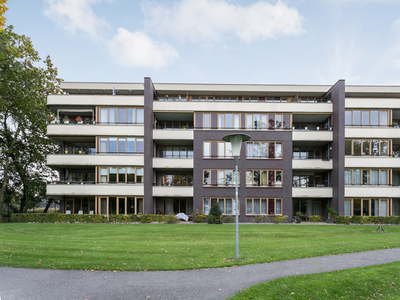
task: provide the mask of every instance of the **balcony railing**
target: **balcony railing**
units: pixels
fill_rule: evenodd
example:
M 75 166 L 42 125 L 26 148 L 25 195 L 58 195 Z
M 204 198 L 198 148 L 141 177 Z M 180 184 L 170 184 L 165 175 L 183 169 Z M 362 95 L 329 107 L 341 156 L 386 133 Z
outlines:
M 292 187 L 303 188 L 313 188 L 328 187 L 332 187 L 332 184 L 324 183 L 317 184 L 317 183 L 312 184 L 308 183 L 302 184 L 292 183 Z
M 286 103 L 290 102 L 295 103 L 331 103 L 331 99 L 326 99 L 318 97 L 276 97 L 254 96 L 250 97 L 250 96 L 245 97 L 239 96 L 199 96 L 179 95 L 171 96 L 165 95 L 167 96 L 160 96 L 154 99 L 155 101 L 166 102 L 228 102 L 261 103 Z
M 120 184 L 130 184 L 128 185 L 135 184 L 143 184 L 143 182 L 106 182 L 88 181 L 71 181 L 67 180 L 65 181 L 50 181 L 46 183 L 49 185 L 85 185 L 104 184 L 109 184 L 113 185 Z

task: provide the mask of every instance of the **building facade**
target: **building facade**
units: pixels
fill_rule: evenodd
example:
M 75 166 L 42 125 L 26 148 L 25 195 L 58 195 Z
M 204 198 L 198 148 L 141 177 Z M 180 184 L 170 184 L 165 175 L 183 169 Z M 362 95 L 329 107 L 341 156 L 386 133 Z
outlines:
M 234 133 L 247 133 L 252 139 L 243 143 L 239 163 L 239 221 L 247 222 L 258 216 L 288 215 L 288 221 L 299 211 L 306 218 L 314 214 L 326 220 L 328 205 L 343 215 L 399 216 L 400 192 L 399 186 L 400 160 L 400 86 L 346 86 L 343 79 L 332 86 L 320 85 L 287 85 L 171 84 L 153 83 L 150 78 L 144 78 L 144 83 L 62 83 L 63 95 L 48 95 L 48 107 L 58 119 L 48 125 L 48 136 L 59 144 L 60 154 L 47 156 L 47 164 L 59 172 L 60 180 L 47 184 L 48 195 L 61 200 L 61 212 L 75 214 L 169 214 L 182 212 L 189 215 L 196 211 L 208 213 L 212 203 L 218 202 L 225 216 L 235 215 L 235 166 L 230 144 L 222 141 L 223 136 Z

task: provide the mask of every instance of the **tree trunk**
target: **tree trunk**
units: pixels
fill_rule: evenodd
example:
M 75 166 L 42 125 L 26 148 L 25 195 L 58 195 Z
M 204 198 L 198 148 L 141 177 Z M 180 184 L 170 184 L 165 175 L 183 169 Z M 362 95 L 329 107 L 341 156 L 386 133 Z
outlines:
M 47 202 L 46 206 L 44 210 L 44 213 L 47 213 L 49 208 L 50 208 L 50 205 L 55 202 L 54 201 L 52 198 L 49 198 Z

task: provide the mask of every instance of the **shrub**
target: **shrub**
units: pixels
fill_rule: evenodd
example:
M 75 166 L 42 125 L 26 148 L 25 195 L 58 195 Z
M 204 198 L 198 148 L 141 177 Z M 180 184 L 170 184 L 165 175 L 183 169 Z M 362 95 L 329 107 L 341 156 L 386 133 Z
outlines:
M 358 224 L 362 224 L 363 218 L 362 216 L 352 216 L 350 219 L 350 223 Z
M 165 223 L 170 224 L 174 224 L 178 222 L 178 220 L 176 216 L 174 215 L 165 215 L 164 218 Z
M 314 223 L 319 222 L 321 222 L 322 221 L 321 216 L 313 215 L 314 216 L 310 216 L 310 221 Z
M 191 216 L 194 223 L 203 223 L 204 221 L 205 215 L 203 211 L 199 213 L 197 209 L 196 211 L 197 212 L 191 215 L 193 216 Z
M 154 218 L 155 221 L 159 223 L 163 222 L 164 220 L 164 216 L 160 214 L 157 214 Z
M 224 219 L 224 223 L 235 223 L 235 219 L 233 217 L 229 216 Z
M 350 224 L 351 218 L 348 216 L 337 216 L 336 219 L 338 224 Z
M 142 223 L 149 223 L 153 222 L 153 217 L 155 216 L 151 215 L 140 215 L 139 218 L 139 222 Z
M 222 212 L 219 206 L 219 203 L 215 201 L 211 207 L 210 212 L 207 218 L 208 222 L 208 224 L 222 224 L 223 222 Z
M 275 224 L 284 223 L 288 217 L 287 215 L 278 215 L 274 217 L 274 222 Z

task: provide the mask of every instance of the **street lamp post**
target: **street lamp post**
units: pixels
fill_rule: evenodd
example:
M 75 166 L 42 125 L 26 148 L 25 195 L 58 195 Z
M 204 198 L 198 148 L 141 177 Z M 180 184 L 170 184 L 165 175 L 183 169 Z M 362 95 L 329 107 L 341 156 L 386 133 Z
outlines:
M 223 137 L 222 140 L 226 142 L 230 142 L 232 147 L 232 151 L 235 161 L 235 178 L 236 176 L 235 185 L 235 232 L 235 250 L 236 248 L 235 255 L 235 260 L 238 261 L 239 257 L 239 239 L 238 216 L 238 212 L 239 208 L 238 199 L 238 165 L 241 148 L 242 142 L 249 140 L 250 136 L 246 134 L 231 134 Z

